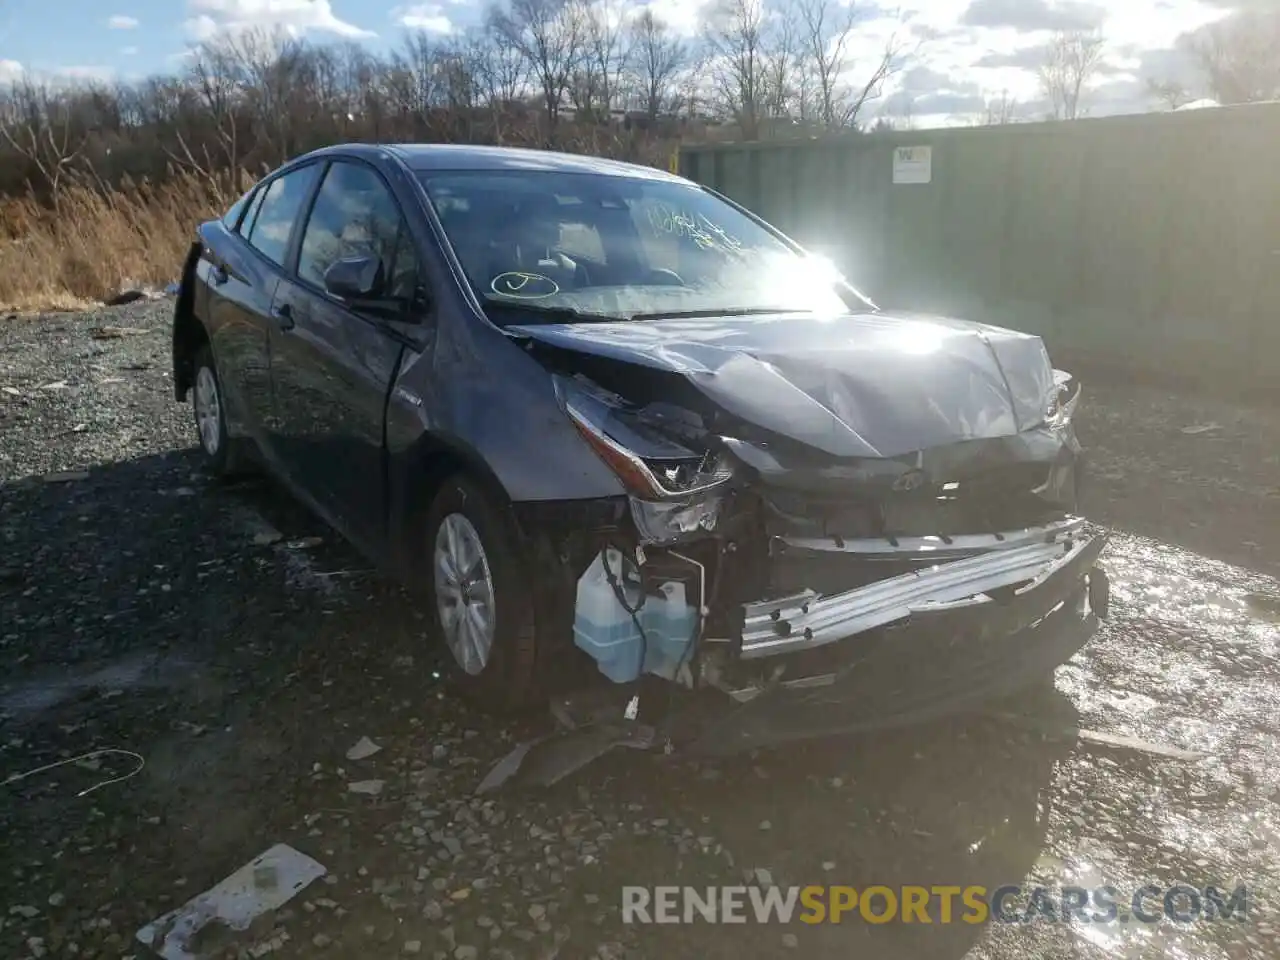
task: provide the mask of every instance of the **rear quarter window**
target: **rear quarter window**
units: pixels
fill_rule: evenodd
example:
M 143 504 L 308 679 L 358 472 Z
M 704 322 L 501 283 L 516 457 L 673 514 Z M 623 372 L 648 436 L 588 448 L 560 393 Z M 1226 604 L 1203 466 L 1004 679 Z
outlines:
M 237 229 L 241 215 L 244 211 L 252 194 L 252 191 L 246 191 L 227 211 L 221 219 L 224 226 L 229 230 L 234 231 Z
M 245 214 L 236 227 L 236 232 L 247 238 L 254 224 L 266 193 L 265 189 L 259 189 L 252 196 Z

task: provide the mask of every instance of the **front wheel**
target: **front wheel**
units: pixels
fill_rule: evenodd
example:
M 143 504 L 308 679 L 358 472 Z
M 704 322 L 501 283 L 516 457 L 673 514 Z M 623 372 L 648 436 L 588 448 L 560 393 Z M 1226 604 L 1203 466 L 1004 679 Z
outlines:
M 540 692 L 536 681 L 537 649 L 533 611 L 514 531 L 498 505 L 480 488 L 461 475 L 446 480 L 431 503 L 425 531 L 430 568 L 428 591 L 434 612 L 434 624 L 450 654 L 457 682 L 469 696 L 486 708 L 503 710 L 527 706 Z

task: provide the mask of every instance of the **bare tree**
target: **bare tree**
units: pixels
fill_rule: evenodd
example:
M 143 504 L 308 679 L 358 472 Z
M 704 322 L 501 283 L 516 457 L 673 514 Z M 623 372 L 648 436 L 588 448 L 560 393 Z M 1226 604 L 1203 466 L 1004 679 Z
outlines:
M 421 115 L 436 103 L 436 89 L 440 79 L 438 69 L 440 51 L 433 35 L 424 30 L 419 29 L 410 32 L 406 35 L 402 54 L 392 62 L 403 71 L 404 90 L 402 94 L 405 98 L 402 108 Z
M 862 10 L 854 3 L 842 4 L 837 0 L 797 0 L 795 9 L 800 31 L 799 48 L 800 68 L 810 81 L 817 120 L 827 127 L 853 126 L 865 105 L 882 94 L 885 83 L 901 66 L 903 53 L 896 34 L 891 35 L 861 85 L 850 84 L 846 78 L 853 66 L 848 49 Z
M 793 109 L 803 102 L 798 75 L 800 62 L 797 56 L 797 45 L 798 33 L 793 9 L 785 8 L 776 11 L 769 20 L 765 48 L 765 96 L 767 116 L 775 120 L 793 115 Z
M 241 90 L 239 71 L 229 48 L 216 46 L 206 46 L 196 50 L 187 72 L 188 80 L 201 100 L 210 120 L 226 166 L 233 171 L 238 170 L 241 162 L 238 147 L 238 134 L 235 111 Z M 187 144 L 180 139 L 185 159 L 190 165 L 196 162 Z M 205 153 L 206 171 L 214 165 L 206 143 L 202 148 Z
M 1184 85 L 1176 81 L 1169 80 L 1163 81 L 1148 79 L 1146 83 L 1146 89 L 1149 96 L 1160 103 L 1168 110 L 1172 111 L 1192 101 L 1193 97 Z
M 982 125 L 1004 125 L 1015 122 L 1018 104 L 1016 99 L 1011 98 L 1007 90 L 1003 90 L 999 97 L 985 97 Z
M 1276 54 L 1280 45 L 1280 11 L 1242 11 L 1219 23 L 1209 26 L 1192 38 L 1189 47 L 1200 68 L 1215 99 L 1222 104 L 1233 104 L 1280 99 L 1280 57 Z
M 630 36 L 625 27 L 624 12 L 617 0 L 579 0 L 582 4 L 581 14 L 584 30 L 584 43 L 582 75 L 587 78 L 584 102 L 577 105 L 581 108 L 585 105 L 588 117 L 595 119 L 597 114 L 607 118 L 616 103 L 630 54 Z
M 0 134 L 13 150 L 37 171 L 57 208 L 62 183 L 73 173 L 72 165 L 83 151 L 87 135 L 83 127 L 77 128 L 68 98 L 52 96 L 48 87 L 37 85 L 26 78 L 13 85 L 11 92 L 12 104 L 5 122 L 0 123 Z
M 689 48 L 686 66 L 677 72 L 675 86 L 680 108 L 687 119 L 694 119 L 705 115 L 714 99 L 714 94 L 710 92 L 704 78 L 710 71 L 711 55 L 704 44 Z
M 686 62 L 688 52 L 684 43 L 671 33 L 669 26 L 646 7 L 631 23 L 632 65 L 643 108 L 651 122 L 670 108 L 676 98 L 673 87 L 678 74 Z
M 581 8 L 570 0 L 510 0 L 506 9 L 496 8 L 491 13 L 491 23 L 501 41 L 507 42 L 523 56 L 534 80 L 540 88 L 547 121 L 554 127 L 558 120 L 566 93 L 583 56 L 584 28 Z
M 706 21 L 704 40 L 709 55 L 711 80 L 720 109 L 738 124 L 745 140 L 759 139 L 761 120 L 766 111 L 769 85 L 769 37 L 763 0 L 717 0 Z
M 529 64 L 521 52 L 509 44 L 492 42 L 490 35 L 482 29 L 469 36 L 466 41 L 470 59 L 474 66 L 479 99 L 487 103 L 497 142 L 504 143 L 507 118 L 519 98 L 526 93 L 530 79 Z
M 1081 99 L 1088 82 L 1096 72 L 1103 53 L 1104 39 L 1098 30 L 1074 30 L 1055 32 L 1046 49 L 1045 60 L 1038 72 L 1041 89 L 1049 101 L 1052 119 L 1072 120 L 1080 116 Z

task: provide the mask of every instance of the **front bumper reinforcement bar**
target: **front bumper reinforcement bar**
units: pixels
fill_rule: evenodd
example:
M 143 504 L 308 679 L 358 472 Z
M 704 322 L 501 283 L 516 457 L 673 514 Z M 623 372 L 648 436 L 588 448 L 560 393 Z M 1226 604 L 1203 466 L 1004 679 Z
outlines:
M 939 564 L 837 594 L 820 597 L 812 591 L 783 598 L 746 604 L 740 656 L 744 659 L 760 658 L 818 647 L 922 613 L 967 608 L 995 602 L 986 592 L 1024 584 L 1016 593 L 1021 597 L 1060 577 L 1084 577 L 1098 559 L 1108 537 L 1101 536 L 1066 538 L 1003 549 Z

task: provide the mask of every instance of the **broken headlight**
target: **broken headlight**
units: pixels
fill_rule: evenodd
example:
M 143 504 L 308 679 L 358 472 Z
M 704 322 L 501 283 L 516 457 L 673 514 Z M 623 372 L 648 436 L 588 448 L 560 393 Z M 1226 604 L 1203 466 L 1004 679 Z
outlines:
M 703 494 L 683 502 L 646 501 L 631 497 L 630 502 L 632 518 L 642 542 L 658 544 L 676 542 L 682 539 L 702 533 L 713 531 L 717 527 L 722 506 L 722 499 L 718 493 Z
M 556 377 L 554 386 L 566 413 L 593 450 L 616 474 L 630 497 L 633 520 L 642 541 L 654 543 L 672 542 L 714 529 L 718 523 L 725 485 L 734 477 L 729 457 L 708 452 L 696 453 L 661 428 L 661 420 L 646 417 L 628 402 L 584 380 Z
M 1070 374 L 1059 370 L 1053 370 L 1054 382 L 1046 402 L 1045 422 L 1052 427 L 1064 427 L 1070 424 L 1081 395 L 1081 383 Z

